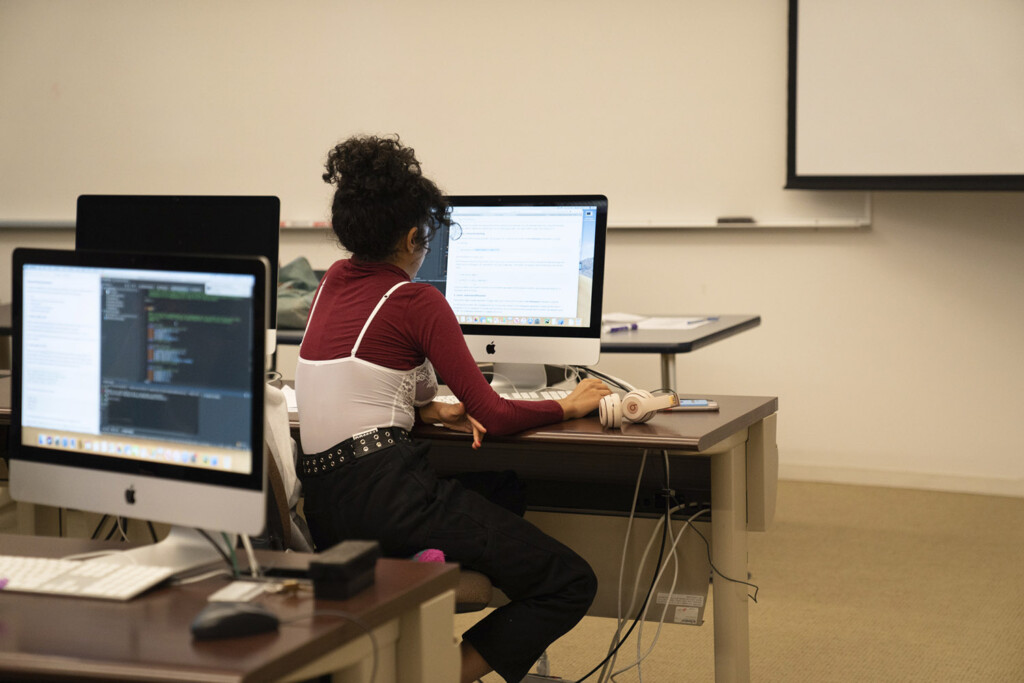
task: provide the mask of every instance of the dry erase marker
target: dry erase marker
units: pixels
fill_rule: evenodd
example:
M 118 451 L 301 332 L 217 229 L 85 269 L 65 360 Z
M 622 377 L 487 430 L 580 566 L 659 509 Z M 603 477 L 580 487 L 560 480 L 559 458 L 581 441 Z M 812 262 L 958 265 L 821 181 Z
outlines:
M 638 329 L 638 323 L 629 323 L 631 324 L 617 326 L 607 329 L 608 333 L 615 333 L 617 332 L 634 330 Z

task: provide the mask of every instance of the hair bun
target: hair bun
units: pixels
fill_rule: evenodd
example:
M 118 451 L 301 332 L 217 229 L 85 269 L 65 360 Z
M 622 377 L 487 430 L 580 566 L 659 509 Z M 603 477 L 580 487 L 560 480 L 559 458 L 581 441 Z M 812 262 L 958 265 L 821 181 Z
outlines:
M 336 185 L 339 189 L 373 195 L 392 194 L 395 189 L 405 186 L 413 178 L 421 176 L 421 170 L 413 149 L 401 145 L 399 137 L 395 135 L 386 137 L 368 136 L 353 137 L 337 145 L 329 152 L 322 177 L 325 182 Z
M 393 255 L 399 240 L 413 228 L 419 228 L 416 238 L 419 244 L 425 244 L 435 228 L 450 225 L 444 196 L 436 185 L 422 174 L 420 165 L 412 148 L 402 146 L 398 135 L 384 137 L 358 136 L 343 141 L 329 151 L 322 179 L 336 186 L 331 207 L 331 225 L 342 246 L 359 259 L 370 261 L 385 261 Z

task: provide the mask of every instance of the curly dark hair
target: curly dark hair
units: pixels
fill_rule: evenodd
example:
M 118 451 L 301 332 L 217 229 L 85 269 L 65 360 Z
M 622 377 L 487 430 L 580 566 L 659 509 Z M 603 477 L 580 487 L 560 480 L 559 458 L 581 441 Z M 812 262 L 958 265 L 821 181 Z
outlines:
M 438 187 L 423 175 L 413 148 L 402 146 L 398 135 L 384 137 L 370 136 L 354 136 L 335 146 L 328 154 L 323 181 L 336 186 L 332 204 L 332 227 L 342 246 L 360 260 L 385 261 L 393 254 L 400 239 L 413 227 L 420 227 L 416 238 L 419 244 L 425 245 L 437 229 L 451 225 L 447 203 Z

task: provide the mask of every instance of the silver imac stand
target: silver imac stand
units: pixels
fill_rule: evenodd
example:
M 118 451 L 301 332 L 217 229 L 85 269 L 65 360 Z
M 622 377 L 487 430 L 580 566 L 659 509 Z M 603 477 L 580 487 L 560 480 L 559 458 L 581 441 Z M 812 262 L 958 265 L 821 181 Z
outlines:
M 493 373 L 491 385 L 499 394 L 506 394 L 518 392 L 537 391 L 547 387 L 547 376 L 544 364 L 499 363 L 493 363 Z
M 222 564 L 226 565 L 224 558 L 210 542 L 196 529 L 186 527 L 172 526 L 167 536 L 157 543 L 101 556 L 102 561 L 151 566 L 165 566 L 174 568 L 175 575 Z M 220 532 L 208 531 L 209 536 L 227 553 L 231 551 Z M 228 539 L 232 547 L 236 544 L 237 536 L 229 533 Z

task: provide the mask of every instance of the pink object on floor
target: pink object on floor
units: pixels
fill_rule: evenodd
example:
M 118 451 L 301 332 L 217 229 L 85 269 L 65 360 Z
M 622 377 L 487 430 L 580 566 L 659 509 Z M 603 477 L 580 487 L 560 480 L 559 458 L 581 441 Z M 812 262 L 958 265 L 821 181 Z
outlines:
M 426 549 L 414 555 L 412 559 L 415 561 L 424 562 L 445 562 L 445 557 L 443 551 L 436 549 Z

